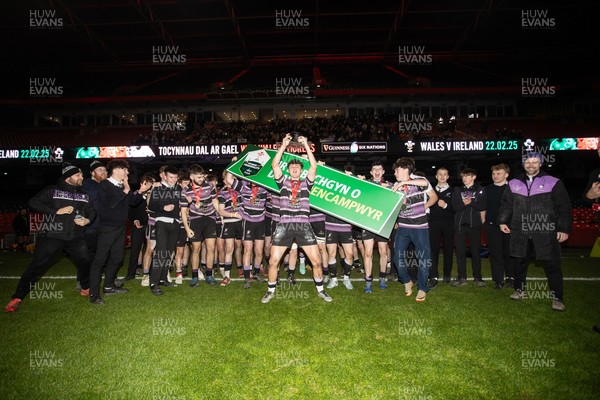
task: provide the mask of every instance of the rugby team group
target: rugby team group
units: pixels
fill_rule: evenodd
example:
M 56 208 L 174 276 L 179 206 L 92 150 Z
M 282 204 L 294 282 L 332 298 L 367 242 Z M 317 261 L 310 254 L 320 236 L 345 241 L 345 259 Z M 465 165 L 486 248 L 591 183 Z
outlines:
M 494 289 L 512 288 L 511 299 L 520 300 L 526 297 L 526 277 L 530 255 L 543 260 L 554 311 L 564 311 L 563 278 L 560 263 L 560 243 L 567 240 L 571 227 L 571 203 L 563 182 L 542 171 L 543 157 L 537 153 L 528 153 L 523 158 L 524 175 L 509 180 L 510 169 L 505 163 L 491 166 L 492 184 L 483 187 L 477 181 L 478 171 L 468 168 L 460 170 L 461 186 L 449 186 L 449 169 L 437 168 L 434 186 L 417 170 L 413 158 L 399 158 L 393 165 L 395 183 L 384 180 L 385 167 L 380 161 L 372 164 L 369 181 L 405 195 L 391 237 L 382 237 L 310 207 L 309 200 L 318 164 L 305 137 L 298 137 L 298 145 L 305 148 L 309 164 L 308 171 L 303 171 L 303 163 L 295 159 L 287 163 L 287 175 L 281 168 L 281 159 L 293 136 L 286 134 L 271 164 L 274 179 L 280 191 L 276 193 L 224 171 L 220 189 L 219 179 L 195 163 L 184 171 L 169 165 L 161 167 L 157 177 L 148 173 L 141 176 L 139 189 L 133 191 L 128 181 L 129 163 L 121 159 L 114 159 L 105 164 L 95 160 L 90 166 L 90 178 L 84 180 L 81 169 L 73 165 L 65 165 L 58 183 L 47 187 L 30 199 L 29 208 L 44 215 L 32 262 L 24 272 L 5 312 L 17 311 L 22 301 L 53 264 L 54 257 L 60 250 L 68 254 L 76 266 L 78 291 L 95 305 L 104 304 L 103 295 L 128 293 L 124 283 L 142 275 L 142 286 L 148 286 L 152 295 L 163 295 L 163 288 L 181 285 L 191 268 L 190 287 L 198 287 L 201 281 L 212 286 L 231 285 L 231 270 L 235 258 L 237 273 L 247 289 L 255 282 L 267 281 L 267 291 L 261 301 L 266 304 L 273 299 L 279 283 L 279 268 L 283 261 L 289 284 L 296 285 L 295 269 L 304 275 L 310 267 L 318 296 L 328 303 L 333 299 L 325 290 L 338 286 L 338 259 L 342 270 L 341 283 L 348 290 L 354 290 L 350 276 L 353 269 L 360 269 L 364 276 L 364 294 L 373 293 L 373 255 L 375 248 L 379 253 L 378 290 L 387 290 L 389 275 L 396 274 L 406 296 L 416 293 L 416 302 L 424 302 L 429 291 L 438 286 L 438 280 L 455 287 L 467 286 L 467 259 L 470 252 L 473 283 L 478 287 L 486 287 L 481 270 L 481 238 L 483 229 L 487 241 Z M 117 274 L 124 261 L 128 223 L 130 227 L 131 251 L 125 279 L 118 279 Z M 441 278 L 437 260 L 443 247 L 443 264 Z M 459 271 L 452 280 L 454 257 Z M 216 282 L 217 271 L 222 278 Z

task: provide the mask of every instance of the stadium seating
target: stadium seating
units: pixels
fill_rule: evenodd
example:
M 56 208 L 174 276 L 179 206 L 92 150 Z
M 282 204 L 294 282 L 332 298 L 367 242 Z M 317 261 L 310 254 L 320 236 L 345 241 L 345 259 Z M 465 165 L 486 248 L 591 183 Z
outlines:
M 138 126 L 107 126 L 72 128 L 41 128 L 15 129 L 0 137 L 0 145 L 4 148 L 23 148 L 50 145 L 63 147 L 144 144 L 175 144 L 203 142 L 234 142 L 251 139 L 258 142 L 270 142 L 274 132 L 290 131 L 295 130 L 303 133 L 313 140 L 328 138 L 337 141 L 361 140 L 368 141 L 378 140 L 387 141 L 415 139 L 453 139 L 460 140 L 476 138 L 487 138 L 492 139 L 503 138 L 512 139 L 562 137 L 571 133 L 575 136 L 598 136 L 600 132 L 600 124 L 596 122 L 574 122 L 531 119 L 458 119 L 455 128 L 451 131 L 440 129 L 432 118 L 432 131 L 419 134 L 411 134 L 398 131 L 399 125 L 397 116 L 367 116 L 351 117 L 337 116 L 326 118 L 272 120 L 268 122 L 249 121 L 227 122 L 212 122 L 189 124 L 185 131 L 160 133 L 153 137 L 152 125 Z
M 591 208 L 587 207 L 588 208 L 573 208 L 572 214 L 573 218 L 572 232 L 569 238 L 566 242 L 565 245 L 572 247 L 592 247 L 597 237 L 600 236 L 600 231 L 596 222 L 595 212 Z

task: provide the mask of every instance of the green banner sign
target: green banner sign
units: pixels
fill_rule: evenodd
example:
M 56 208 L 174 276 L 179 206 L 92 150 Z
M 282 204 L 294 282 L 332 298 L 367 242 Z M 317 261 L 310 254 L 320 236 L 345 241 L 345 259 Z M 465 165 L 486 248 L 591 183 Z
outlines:
M 397 193 L 373 183 L 350 176 L 339 170 L 326 166 L 318 165 L 315 181 L 311 191 L 310 206 L 322 212 L 336 217 L 361 228 L 385 237 L 389 237 L 404 198 L 404 192 Z M 264 149 L 250 144 L 243 152 L 238 155 L 238 159 L 227 167 L 227 171 L 238 177 L 242 178 L 276 192 L 280 192 L 274 179 L 271 163 L 277 152 L 273 150 Z M 287 164 L 293 159 L 300 160 L 305 166 L 300 178 L 305 179 L 308 173 L 309 163 L 307 159 L 284 152 L 280 163 L 280 167 L 283 173 L 287 176 Z

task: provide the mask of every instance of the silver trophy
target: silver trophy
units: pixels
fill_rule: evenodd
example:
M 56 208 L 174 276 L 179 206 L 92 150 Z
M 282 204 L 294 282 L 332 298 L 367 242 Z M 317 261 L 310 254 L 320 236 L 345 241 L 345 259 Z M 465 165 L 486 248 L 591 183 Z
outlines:
M 304 147 L 298 140 L 301 135 L 299 132 L 295 131 L 291 132 L 290 131 L 291 139 L 291 140 L 288 146 L 288 148 L 304 148 Z

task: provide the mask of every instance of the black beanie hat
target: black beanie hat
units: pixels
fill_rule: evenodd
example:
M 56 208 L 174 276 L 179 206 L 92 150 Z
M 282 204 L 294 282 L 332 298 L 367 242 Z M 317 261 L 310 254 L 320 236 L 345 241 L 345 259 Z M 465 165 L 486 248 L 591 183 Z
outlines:
M 92 173 L 96 168 L 101 167 L 105 167 L 105 165 L 99 161 L 95 160 L 90 165 L 90 173 Z
M 78 173 L 82 172 L 80 168 L 77 167 L 72 165 L 69 165 L 64 167 L 63 166 L 61 179 L 64 180 Z

